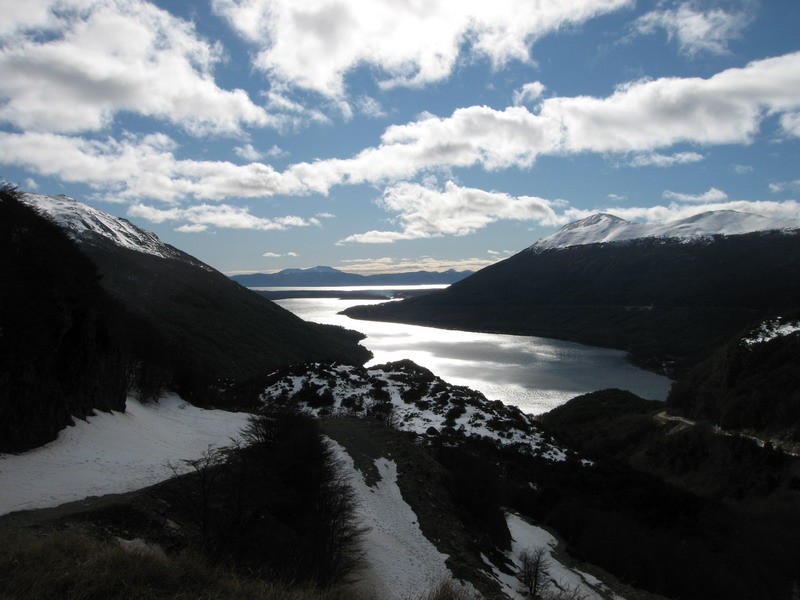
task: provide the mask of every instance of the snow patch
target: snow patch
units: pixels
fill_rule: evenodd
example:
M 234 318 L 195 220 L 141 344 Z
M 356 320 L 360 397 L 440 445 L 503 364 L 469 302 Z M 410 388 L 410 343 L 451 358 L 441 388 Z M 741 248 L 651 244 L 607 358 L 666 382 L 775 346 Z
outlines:
M 422 436 L 445 434 L 479 438 L 505 446 L 512 446 L 530 454 L 555 462 L 565 461 L 572 453 L 556 445 L 552 439 L 544 435 L 535 419 L 515 407 L 488 400 L 480 393 L 465 387 L 448 384 L 425 369 L 408 360 L 367 368 L 315 363 L 302 366 L 300 370 L 295 367 L 273 373 L 267 386 L 260 396 L 265 404 L 291 403 L 317 418 L 344 416 L 383 418 L 395 428 Z
M 525 550 L 534 551 L 542 547 L 549 562 L 548 575 L 551 582 L 549 590 L 553 592 L 560 590 L 577 590 L 586 600 L 602 600 L 610 598 L 617 600 L 625 600 L 615 594 L 597 578 L 580 570 L 567 567 L 556 559 L 553 553 L 558 543 L 555 537 L 544 529 L 532 525 L 515 513 L 507 512 L 506 517 L 507 524 L 512 537 L 512 550 L 505 553 L 515 573 L 519 572 L 521 567 L 520 554 Z M 512 600 L 528 598 L 517 576 L 503 572 L 486 557 L 482 555 L 484 562 L 492 568 L 495 578 L 501 585 L 504 591 Z
M 374 487 L 368 486 L 361 472 L 356 469 L 353 460 L 344 448 L 333 440 L 328 440 L 349 477 L 349 482 L 357 497 L 357 517 L 361 526 L 368 528 L 362 543 L 367 569 L 363 581 L 358 585 L 371 597 L 403 600 L 422 597 L 440 583 L 453 578 L 445 563 L 448 556 L 442 553 L 423 535 L 414 512 L 403 498 L 397 482 L 397 467 L 394 461 L 383 458 L 376 459 L 375 463 L 381 478 Z
M 763 322 L 755 331 L 751 332 L 750 336 L 742 339 L 741 343 L 749 347 L 759 344 L 765 343 L 777 338 L 787 336 L 800 331 L 800 321 L 791 321 L 785 322 L 781 316 L 777 318 Z
M 133 491 L 169 478 L 173 475 L 168 462 L 183 470 L 182 460 L 198 458 L 210 447 L 229 446 L 247 424 L 249 415 L 218 410 L 204 410 L 188 404 L 175 394 L 162 396 L 158 403 L 143 404 L 129 396 L 126 402 L 126 412 L 98 413 L 61 431 L 56 440 L 41 447 L 19 454 L 0 454 L 0 514 L 23 510 L 51 507 L 92 496 Z
M 73 240 L 92 244 L 93 238 L 100 237 L 110 241 L 119 247 L 160 257 L 182 260 L 208 270 L 213 270 L 208 266 L 160 241 L 156 234 L 140 228 L 123 218 L 118 218 L 64 195 L 47 195 L 26 193 L 21 196 L 22 201 L 66 231 Z

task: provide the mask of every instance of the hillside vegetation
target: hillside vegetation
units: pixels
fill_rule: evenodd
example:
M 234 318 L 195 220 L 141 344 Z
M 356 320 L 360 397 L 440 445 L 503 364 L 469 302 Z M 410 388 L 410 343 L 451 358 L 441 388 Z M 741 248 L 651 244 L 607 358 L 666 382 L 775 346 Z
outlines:
M 800 443 L 800 332 L 759 339 L 764 336 L 762 329 L 782 323 L 797 324 L 800 313 L 795 311 L 784 318 L 778 317 L 769 320 L 759 327 L 736 336 L 704 362 L 693 369 L 673 386 L 667 401 L 670 411 L 695 419 L 702 419 L 728 430 L 747 430 L 763 438 L 783 438 L 794 444 Z
M 0 452 L 19 451 L 48 442 L 75 417 L 84 417 L 94 409 L 124 410 L 130 366 L 135 360 L 128 342 L 130 329 L 125 313 L 101 288 L 97 269 L 59 229 L 19 202 L 13 189 L 6 187 L 0 192 L 0 365 Z
M 448 328 L 540 336 L 626 350 L 639 365 L 670 372 L 695 364 L 745 327 L 779 311 L 800 306 L 800 235 L 775 232 L 767 232 L 714 238 L 688 243 L 679 240 L 647 238 L 618 243 L 596 244 L 541 251 L 527 250 L 485 269 L 443 291 L 408 300 L 378 305 L 353 307 L 345 312 L 351 317 L 422 324 Z

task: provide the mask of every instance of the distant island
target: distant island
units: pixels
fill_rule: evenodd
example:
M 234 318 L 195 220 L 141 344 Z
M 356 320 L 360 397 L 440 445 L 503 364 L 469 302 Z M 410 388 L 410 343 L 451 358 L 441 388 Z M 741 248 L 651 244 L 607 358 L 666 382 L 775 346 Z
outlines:
M 259 273 L 235 275 L 230 278 L 246 287 L 291 287 L 300 286 L 315 287 L 338 286 L 374 286 L 451 284 L 461 280 L 473 274 L 473 271 L 458 271 L 451 269 L 441 272 L 422 271 L 371 275 L 363 275 L 344 272 L 328 266 L 317 266 L 312 268 L 302 269 L 285 269 L 275 273 Z

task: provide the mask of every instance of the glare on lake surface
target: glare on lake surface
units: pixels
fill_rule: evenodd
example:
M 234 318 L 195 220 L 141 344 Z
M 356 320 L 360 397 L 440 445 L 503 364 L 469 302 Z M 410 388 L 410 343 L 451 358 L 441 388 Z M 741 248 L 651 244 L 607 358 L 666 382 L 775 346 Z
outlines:
M 518 406 L 526 412 L 538 414 L 549 410 L 580 394 L 613 387 L 629 390 L 645 398 L 661 400 L 666 398 L 671 382 L 668 378 L 636 368 L 626 361 L 625 352 L 536 337 L 476 333 L 394 323 L 356 320 L 337 313 L 352 306 L 378 303 L 384 300 L 346 300 L 331 298 L 291 298 L 275 302 L 306 320 L 326 324 L 338 325 L 364 333 L 367 337 L 361 343 L 375 355 L 367 366 L 409 358 L 450 383 L 467 386 L 483 393 L 487 398 Z

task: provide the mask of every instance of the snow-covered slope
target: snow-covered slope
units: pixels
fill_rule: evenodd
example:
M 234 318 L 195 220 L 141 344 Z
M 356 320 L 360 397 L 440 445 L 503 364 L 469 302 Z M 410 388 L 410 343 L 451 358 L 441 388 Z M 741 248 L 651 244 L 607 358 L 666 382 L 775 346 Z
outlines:
M 763 322 L 746 337 L 741 340 L 742 344 L 748 347 L 752 347 L 758 344 L 766 343 L 774 339 L 794 334 L 800 331 L 800 321 L 787 321 L 780 317 Z
M 65 195 L 46 195 L 26 193 L 22 195 L 22 201 L 67 231 L 68 235 L 75 241 L 92 244 L 100 237 L 111 242 L 120 247 L 165 258 L 175 258 L 186 261 L 187 255 L 164 243 L 153 233 L 137 227 L 125 219 L 116 217 L 87 205 Z
M 660 223 L 649 224 L 632 222 L 607 213 L 599 213 L 584 219 L 570 223 L 551 235 L 538 240 L 530 249 L 535 251 L 598 243 L 617 242 L 649 237 L 691 239 L 701 238 L 716 235 L 735 235 L 759 231 L 790 229 L 800 228 L 800 220 L 781 221 L 754 214 L 728 210 L 705 212 L 688 218 Z
M 314 364 L 288 368 L 273 374 L 261 396 L 262 401 L 269 404 L 289 403 L 317 416 L 354 416 L 386 419 L 394 428 L 424 436 L 453 435 L 478 438 L 506 446 L 513 446 L 532 455 L 552 461 L 564 461 L 574 453 L 555 444 L 551 438 L 544 434 L 533 417 L 522 412 L 519 408 L 488 400 L 480 393 L 465 387 L 450 385 L 423 368 L 407 360 L 367 368 L 339 365 Z
M 230 445 L 248 423 L 248 414 L 214 410 L 204 410 L 188 404 L 173 394 L 161 397 L 158 403 L 143 404 L 131 396 L 127 400 L 125 413 L 110 413 L 100 412 L 61 431 L 56 440 L 39 448 L 20 454 L 0 454 L 0 515 L 14 511 L 50 507 L 91 496 L 132 491 L 174 476 L 170 464 L 181 470 L 187 469 L 182 460 L 199 458 L 209 447 Z

